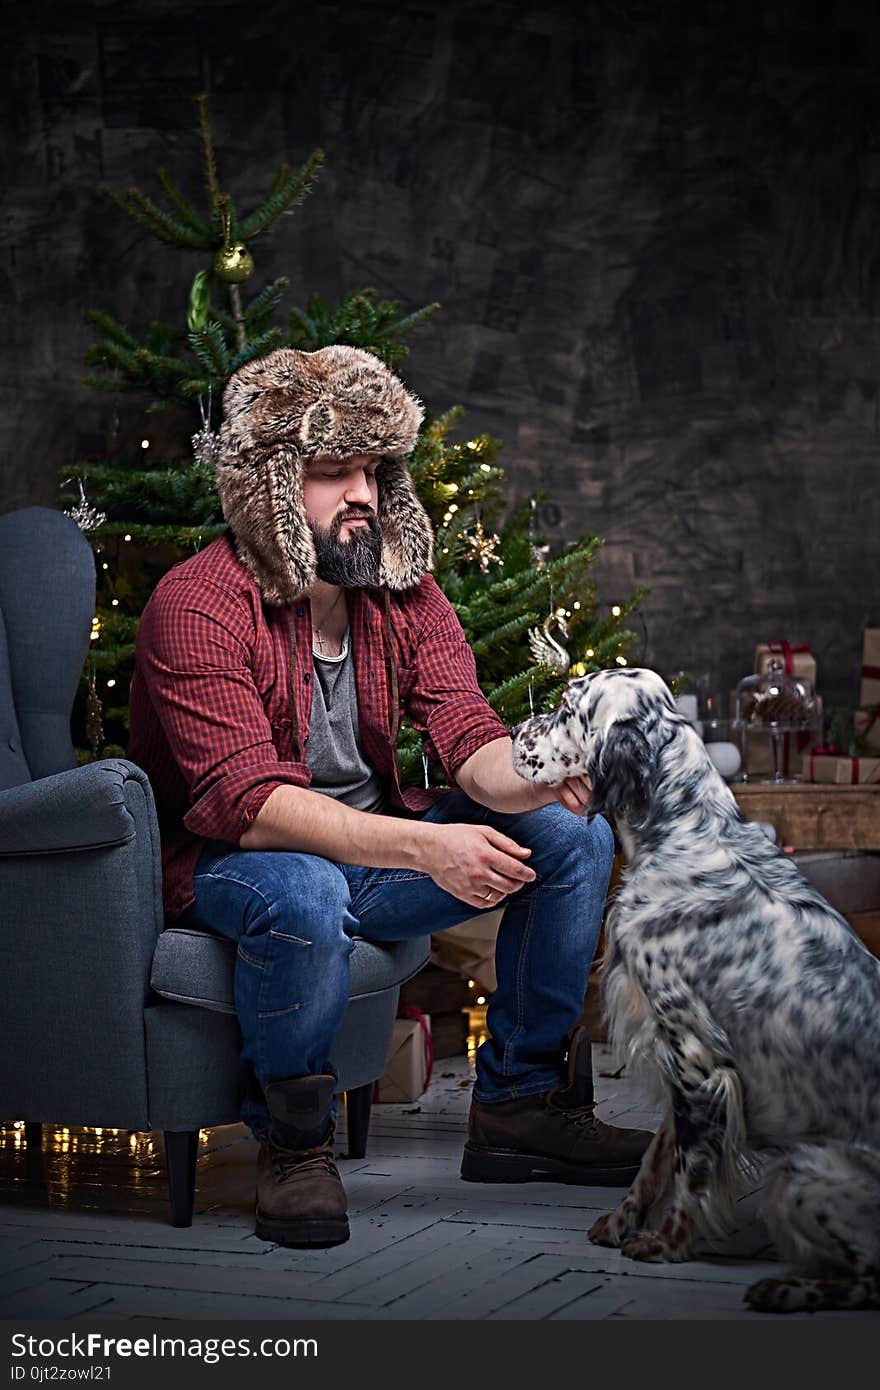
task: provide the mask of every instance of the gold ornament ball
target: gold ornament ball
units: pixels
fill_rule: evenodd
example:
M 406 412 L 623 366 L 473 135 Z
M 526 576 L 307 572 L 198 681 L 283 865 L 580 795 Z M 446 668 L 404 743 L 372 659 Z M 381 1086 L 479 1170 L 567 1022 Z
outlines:
M 213 263 L 213 270 L 218 279 L 224 283 L 233 284 L 242 283 L 250 277 L 254 269 L 254 260 L 244 243 L 239 242 L 222 248 L 216 253 Z

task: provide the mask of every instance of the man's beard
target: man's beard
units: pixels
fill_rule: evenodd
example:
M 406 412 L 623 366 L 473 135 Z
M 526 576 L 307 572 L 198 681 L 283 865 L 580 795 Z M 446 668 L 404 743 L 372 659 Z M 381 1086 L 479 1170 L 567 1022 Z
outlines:
M 317 577 L 324 582 L 348 588 L 374 587 L 378 585 L 381 554 L 381 533 L 377 517 L 371 510 L 350 507 L 336 517 L 327 532 L 310 522 L 317 558 Z M 351 529 L 347 540 L 340 540 L 341 525 L 354 517 L 363 518 L 367 524 Z

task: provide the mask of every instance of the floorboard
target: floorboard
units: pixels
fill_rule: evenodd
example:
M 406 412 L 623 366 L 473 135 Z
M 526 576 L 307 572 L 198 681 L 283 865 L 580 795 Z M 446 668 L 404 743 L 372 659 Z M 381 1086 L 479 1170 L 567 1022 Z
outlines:
M 443 1320 L 760 1319 L 742 1304 L 744 1288 L 778 1268 L 766 1230 L 757 1214 L 761 1186 L 745 1189 L 737 1207 L 736 1226 L 723 1240 L 703 1244 L 693 1261 L 679 1265 L 639 1265 L 589 1243 L 585 1234 L 594 1218 L 617 1202 L 620 1190 L 547 1184 L 493 1185 L 462 1183 L 458 1171 L 472 1083 L 472 1066 L 464 1056 L 441 1062 L 425 1095 L 415 1104 L 374 1106 L 367 1156 L 346 1159 L 344 1119 L 339 1131 L 339 1164 L 349 1197 L 353 1236 L 347 1244 L 323 1251 L 293 1250 L 261 1241 L 253 1234 L 254 1142 L 241 1124 L 205 1132 L 199 1160 L 194 1224 L 184 1231 L 168 1225 L 162 1136 L 45 1128 L 42 1153 L 28 1154 L 19 1128 L 0 1126 L 0 1316 L 7 1318 L 85 1320 L 190 1319 Z M 627 1125 L 654 1127 L 658 1115 L 632 1079 L 605 1074 L 610 1059 L 597 1047 L 597 1092 L 601 1117 Z M 815 1318 L 879 1318 L 877 1313 L 822 1313 Z

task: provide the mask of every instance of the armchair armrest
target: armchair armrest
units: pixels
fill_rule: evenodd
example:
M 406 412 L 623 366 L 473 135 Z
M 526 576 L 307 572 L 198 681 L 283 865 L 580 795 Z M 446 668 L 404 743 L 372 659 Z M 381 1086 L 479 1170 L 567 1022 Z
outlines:
M 144 1013 L 149 997 L 152 956 L 163 925 L 161 855 L 153 791 L 143 770 L 124 759 L 107 759 L 0 792 L 0 944 L 4 963 L 0 975 L 0 1015 L 3 1019 L 4 1045 L 0 1052 L 0 1113 L 28 1119 L 150 1129 Z
M 0 855 L 29 855 L 76 851 L 122 844 L 132 839 L 137 831 L 134 815 L 127 804 L 135 793 L 136 800 L 146 800 L 154 816 L 152 793 L 146 774 L 134 764 L 122 759 L 107 759 L 46 777 L 0 792 Z M 136 787 L 142 790 L 142 797 L 137 797 Z

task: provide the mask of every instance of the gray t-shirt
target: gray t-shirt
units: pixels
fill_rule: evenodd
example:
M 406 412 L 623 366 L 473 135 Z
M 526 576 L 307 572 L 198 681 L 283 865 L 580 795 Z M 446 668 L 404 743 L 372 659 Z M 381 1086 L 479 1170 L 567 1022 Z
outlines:
M 314 653 L 313 699 L 307 749 L 307 761 L 312 774 L 311 789 L 332 796 L 359 810 L 380 811 L 384 803 L 383 782 L 365 761 L 360 738 L 354 667 L 350 651 L 350 632 L 345 630 L 340 657 L 329 657 Z

